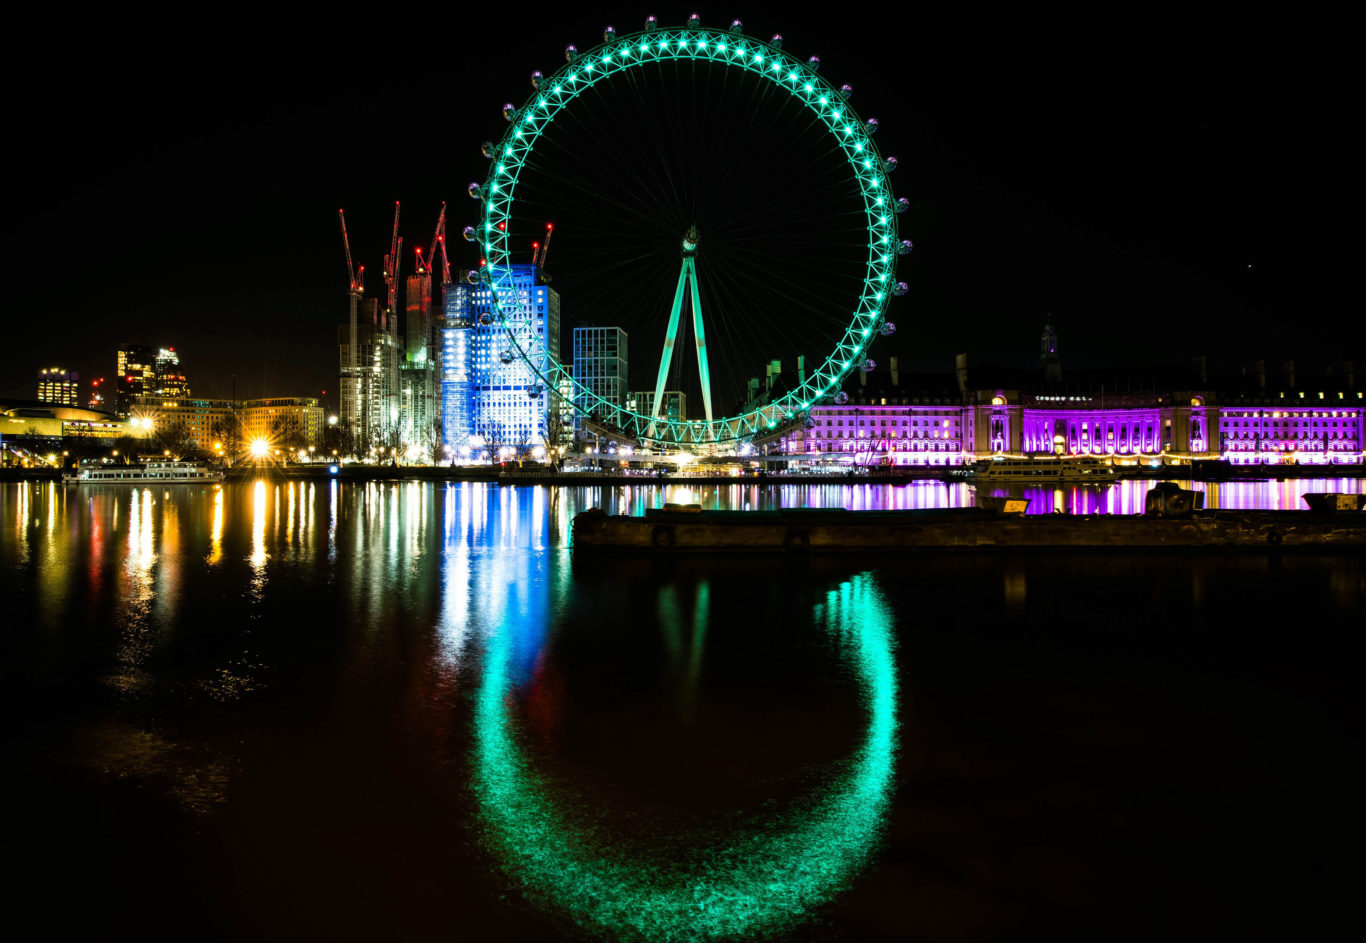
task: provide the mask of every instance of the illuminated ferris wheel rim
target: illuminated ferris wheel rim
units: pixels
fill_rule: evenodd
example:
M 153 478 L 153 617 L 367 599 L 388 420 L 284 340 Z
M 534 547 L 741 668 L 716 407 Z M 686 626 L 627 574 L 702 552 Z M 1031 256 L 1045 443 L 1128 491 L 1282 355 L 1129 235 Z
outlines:
M 895 217 L 907 204 L 895 200 L 886 175 L 896 164 L 882 158 L 871 139 L 877 121 L 862 122 L 846 102 L 847 94 L 819 75 L 816 56 L 804 63 L 781 49 L 781 36 L 767 42 L 746 37 L 733 26 L 731 31 L 700 28 L 694 20 L 685 28 L 645 30 L 619 37 L 609 28 L 603 43 L 581 54 L 571 46 L 566 51 L 566 64 L 548 76 L 533 75 L 534 94 L 519 109 L 508 104 L 503 110 L 510 127 L 490 154 L 492 164 L 484 185 L 471 184 L 470 193 L 482 201 L 479 229 L 465 234 L 481 247 L 484 269 L 472 275 L 489 286 L 492 311 L 517 351 L 546 385 L 546 395 L 563 396 L 563 389 L 571 390 L 567 398 L 603 428 L 620 430 L 622 437 L 688 447 L 765 436 L 807 417 L 812 406 L 837 393 L 844 378 L 862 366 L 870 342 L 883 325 L 892 294 L 904 294 L 905 284 L 895 282 L 895 258 L 911 248 L 909 242 L 899 242 Z M 571 370 L 541 349 L 526 351 L 509 325 L 515 319 L 503 309 L 520 307 L 509 251 L 509 230 L 516 185 L 537 140 L 563 108 L 598 84 L 637 66 L 678 60 L 703 61 L 743 69 L 782 88 L 816 115 L 834 138 L 854 172 L 866 218 L 868 256 L 858 300 L 850 305 L 850 320 L 833 352 L 794 389 L 749 411 L 709 421 L 653 417 L 610 402 L 576 381 Z

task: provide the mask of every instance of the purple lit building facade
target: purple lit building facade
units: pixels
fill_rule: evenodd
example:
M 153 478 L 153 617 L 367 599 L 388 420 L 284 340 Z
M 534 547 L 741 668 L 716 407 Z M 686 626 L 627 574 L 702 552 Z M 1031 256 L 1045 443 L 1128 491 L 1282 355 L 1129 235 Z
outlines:
M 1258 375 L 1252 389 L 1220 390 L 1214 382 L 1192 389 L 1117 394 L 1100 392 L 1026 392 L 1010 387 L 950 389 L 952 375 L 900 377 L 894 367 L 890 375 L 869 380 L 866 375 L 845 391 L 847 403 L 827 402 L 812 408 L 810 428 L 797 430 L 778 443 L 785 455 L 806 457 L 811 463 L 859 466 L 896 465 L 961 465 L 997 455 L 1093 455 L 1124 463 L 1166 458 L 1176 461 L 1222 459 L 1241 464 L 1334 464 L 1363 462 L 1363 393 L 1354 388 L 1350 372 L 1314 379 L 1282 389 L 1266 389 L 1265 375 Z M 964 371 L 958 381 L 966 387 Z

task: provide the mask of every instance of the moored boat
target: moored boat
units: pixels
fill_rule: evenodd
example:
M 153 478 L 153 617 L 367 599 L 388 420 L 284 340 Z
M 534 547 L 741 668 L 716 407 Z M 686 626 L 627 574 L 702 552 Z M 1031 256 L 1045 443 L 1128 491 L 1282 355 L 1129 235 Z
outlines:
M 1319 552 L 1366 549 L 1366 513 L 1322 514 L 1305 511 L 1198 510 L 1193 503 L 1167 501 L 1140 515 L 1028 515 L 977 507 L 886 511 L 850 511 L 842 509 L 778 509 L 759 511 L 708 511 L 693 507 L 650 510 L 639 516 L 614 516 L 597 509 L 581 512 L 573 519 L 572 546 L 573 551 L 737 553 L 778 552 L 1056 550 L 1299 550 Z
M 1109 485 L 1119 479 L 1118 470 L 1111 464 L 1090 456 L 1060 458 L 1046 457 L 1016 458 L 997 458 L 980 463 L 967 473 L 968 481 L 979 485 L 1000 482 L 1023 482 L 1041 484 L 1076 484 Z
M 223 471 L 202 462 L 185 462 L 168 460 L 148 462 L 134 465 L 105 465 L 82 467 L 62 477 L 65 482 L 83 484 L 151 484 L 206 483 L 219 482 L 224 479 Z

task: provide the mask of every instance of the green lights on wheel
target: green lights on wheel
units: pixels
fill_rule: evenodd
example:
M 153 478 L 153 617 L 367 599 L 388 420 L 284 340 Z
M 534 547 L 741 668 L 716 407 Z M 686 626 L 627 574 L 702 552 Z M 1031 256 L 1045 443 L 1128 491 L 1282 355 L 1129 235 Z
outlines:
M 745 71 L 779 87 L 798 100 L 819 120 L 844 154 L 863 200 L 869 246 L 884 245 L 898 233 L 880 209 L 891 190 L 883 161 L 869 135 L 878 127 L 874 121 L 863 123 L 843 101 L 844 95 L 816 72 L 819 60 L 801 61 L 782 49 L 780 42 L 734 41 L 725 32 L 693 26 L 669 30 L 653 25 L 644 32 L 619 38 L 607 31 L 605 43 L 580 55 L 575 51 L 554 75 L 537 80 L 538 90 L 515 115 L 521 119 L 508 128 L 498 150 L 504 162 L 491 172 L 482 190 L 485 231 L 493 234 L 485 255 L 494 316 L 503 324 L 513 319 L 503 311 L 517 304 L 508 238 L 518 178 L 539 138 L 564 110 L 588 90 L 636 68 L 671 61 L 700 61 Z M 571 390 L 569 400 L 627 436 L 672 445 L 734 442 L 767 427 L 767 416 L 790 414 L 813 384 L 804 384 L 766 405 L 767 414 L 754 410 L 701 423 L 665 419 L 627 410 L 578 384 L 567 366 L 523 349 L 510 330 L 507 336 L 517 353 L 530 363 L 551 362 L 548 368 L 536 372 L 549 390 Z M 864 271 L 860 310 L 813 375 L 832 377 L 826 393 L 848 375 L 851 365 L 842 351 L 862 347 L 863 317 L 874 323 L 884 315 L 890 299 L 876 288 L 887 280 L 893 263 L 878 254 L 870 255 Z

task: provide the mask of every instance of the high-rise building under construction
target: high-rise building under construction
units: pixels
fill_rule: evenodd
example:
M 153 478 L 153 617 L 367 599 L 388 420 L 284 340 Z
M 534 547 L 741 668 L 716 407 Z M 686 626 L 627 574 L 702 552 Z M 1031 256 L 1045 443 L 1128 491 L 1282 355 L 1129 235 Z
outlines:
M 340 419 L 352 440 L 348 445 L 360 454 L 372 449 L 397 449 L 399 442 L 400 418 L 398 382 L 399 347 L 395 329 L 391 327 L 386 312 L 380 309 L 378 300 L 352 294 L 348 323 L 338 330 L 340 362 Z
M 403 355 L 400 365 L 400 392 L 401 438 L 405 449 L 415 449 L 421 453 L 438 452 L 441 442 L 438 391 L 438 358 L 432 306 L 432 272 L 418 254 L 417 272 L 406 279 L 406 294 Z
M 396 293 L 397 255 L 400 244 L 397 234 L 398 220 L 396 207 L 393 241 L 384 272 L 389 286 L 389 303 L 381 309 L 378 299 L 364 297 L 364 266 L 354 267 L 343 214 L 339 215 L 350 279 L 348 294 L 348 321 L 338 328 L 340 399 L 339 419 L 348 438 L 347 449 L 357 454 L 396 455 L 401 442 L 399 363 L 401 344 L 397 320 Z

